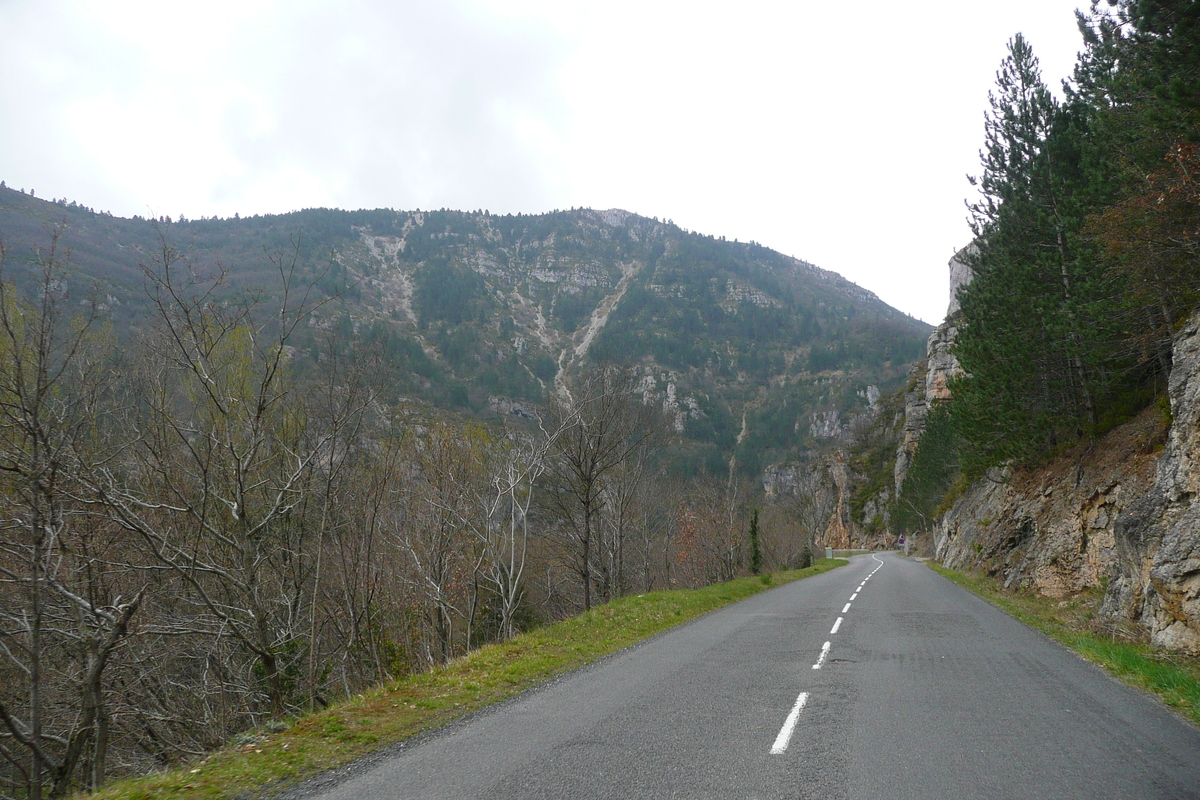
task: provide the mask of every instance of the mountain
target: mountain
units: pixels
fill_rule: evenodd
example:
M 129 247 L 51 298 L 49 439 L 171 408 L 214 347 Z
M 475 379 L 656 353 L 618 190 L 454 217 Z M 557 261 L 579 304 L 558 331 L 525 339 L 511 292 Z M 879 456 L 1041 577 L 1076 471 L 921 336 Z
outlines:
M 845 434 L 852 418 L 870 410 L 880 393 L 900 386 L 910 362 L 921 356 L 931 327 L 886 305 L 872 293 L 827 270 L 761 246 L 690 232 L 671 223 L 616 210 L 581 209 L 534 215 L 494 215 L 487 212 L 311 209 L 278 215 L 192 220 L 120 218 L 63 200 L 47 201 L 0 186 L 0 234 L 7 248 L 5 278 L 22 285 L 54 225 L 61 227 L 60 245 L 70 249 L 70 293 L 95 297 L 121 330 L 135 331 L 149 306 L 140 265 L 157 269 L 164 258 L 180 258 L 201 274 L 225 271 L 227 292 L 277 292 L 279 262 L 296 264 L 298 276 L 328 300 L 297 343 L 296 363 L 322 358 L 317 332 L 322 327 L 384 348 L 396 370 L 397 393 L 467 414 L 528 416 L 548 391 L 598 360 L 635 366 L 642 375 L 641 391 L 675 413 L 681 440 L 676 469 L 724 471 L 732 455 L 747 475 Z

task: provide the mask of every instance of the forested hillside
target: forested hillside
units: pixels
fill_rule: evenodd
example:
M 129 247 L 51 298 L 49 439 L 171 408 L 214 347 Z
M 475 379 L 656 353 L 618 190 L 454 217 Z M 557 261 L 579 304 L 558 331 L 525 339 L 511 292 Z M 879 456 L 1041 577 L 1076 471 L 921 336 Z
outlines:
M 68 283 L 73 297 L 95 296 L 119 333 L 136 330 L 150 310 L 141 267 L 159 271 L 165 260 L 205 278 L 224 272 L 218 296 L 278 292 L 278 262 L 294 265 L 297 284 L 312 285 L 325 303 L 291 340 L 301 370 L 322 358 L 316 331 L 331 327 L 341 342 L 360 341 L 382 349 L 394 371 L 392 386 L 407 397 L 474 415 L 523 414 L 569 374 L 599 362 L 639 366 L 648 392 L 657 392 L 672 409 L 685 444 L 676 456 L 677 470 L 720 472 L 735 453 L 745 475 L 841 432 L 849 417 L 867 410 L 866 386 L 893 387 L 921 352 L 929 327 L 883 304 L 874 295 L 837 275 L 756 244 L 725 241 L 624 212 L 583 210 L 524 216 L 452 211 L 347 211 L 320 209 L 246 219 L 152 220 L 115 218 L 65 201 L 47 202 L 0 187 L 0 234 L 8 246 L 7 277 L 28 289 L 47 224 L 63 224 L 60 243 L 71 251 Z M 836 424 L 816 427 L 814 422 L 836 414 Z
M 1090 624 L 1110 636 L 1124 636 L 1175 651 L 1200 653 L 1200 617 L 1195 566 L 1200 555 L 1200 448 L 1200 154 L 1200 4 L 1124 0 L 1079 17 L 1086 47 L 1059 101 L 1040 78 L 1037 59 L 1021 35 L 1012 40 L 987 112 L 978 201 L 970 207 L 975 240 L 950 263 L 960 282 L 956 308 L 930 339 L 927 360 L 913 371 L 905 392 L 889 401 L 904 410 L 894 421 L 879 417 L 848 449 L 859 479 L 851 502 L 861 525 L 873 509 L 892 534 L 913 537 L 949 565 L 982 569 L 1003 579 L 1006 587 L 1031 589 L 1055 598 L 1077 597 L 1093 611 Z

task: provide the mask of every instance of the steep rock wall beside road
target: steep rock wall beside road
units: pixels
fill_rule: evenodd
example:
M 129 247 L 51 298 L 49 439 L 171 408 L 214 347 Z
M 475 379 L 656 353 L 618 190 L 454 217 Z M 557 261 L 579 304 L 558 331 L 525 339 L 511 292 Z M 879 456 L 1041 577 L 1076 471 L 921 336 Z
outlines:
M 936 524 L 934 532 L 936 556 L 951 568 L 979 568 L 1003 576 L 1007 587 L 1032 589 L 1052 597 L 1063 597 L 1101 583 L 1116 568 L 1116 524 L 1122 513 L 1153 486 L 1157 449 L 1163 441 L 1163 426 L 1157 409 L 1150 409 L 1132 423 L 1119 427 L 1091 446 L 1080 447 L 1040 469 L 1009 474 L 994 474 L 975 483 Z
M 1200 309 L 1192 315 L 1174 342 L 1169 388 L 1172 422 L 1163 452 L 1157 463 L 1152 490 L 1134 502 L 1116 522 L 1117 570 L 1106 594 L 1105 613 L 1135 621 L 1149 631 L 1156 645 L 1200 654 Z
M 1097 441 L 1081 445 L 1037 469 L 993 474 L 971 486 L 933 526 L 935 555 L 951 568 L 978 568 L 1003 577 L 1008 587 L 1032 589 L 1051 597 L 1063 597 L 1091 587 L 1106 587 L 1101 615 L 1121 627 L 1142 629 L 1159 646 L 1200 654 L 1200 312 L 1196 311 L 1175 337 L 1169 383 L 1170 423 L 1160 409 L 1152 408 Z M 899 497 L 931 407 L 950 397 L 949 384 L 962 370 L 951 349 L 957 333 L 957 289 L 970 282 L 969 247 L 950 260 L 951 301 L 946 320 L 929 336 L 926 360 L 914 367 L 895 431 L 894 497 Z M 874 513 L 889 502 L 889 494 L 876 487 L 861 507 Z
M 975 483 L 947 512 L 934 528 L 936 555 L 950 568 L 972 567 L 1003 575 L 1007 586 L 1029 588 L 1056 598 L 1093 586 L 1107 585 L 1102 616 L 1142 628 L 1158 646 L 1200 654 L 1200 314 L 1197 310 L 1175 338 L 1169 386 L 1171 421 L 1168 429 L 1159 408 L 1148 409 L 1136 419 L 1113 430 L 1100 441 L 1065 454 L 1041 469 L 991 477 Z

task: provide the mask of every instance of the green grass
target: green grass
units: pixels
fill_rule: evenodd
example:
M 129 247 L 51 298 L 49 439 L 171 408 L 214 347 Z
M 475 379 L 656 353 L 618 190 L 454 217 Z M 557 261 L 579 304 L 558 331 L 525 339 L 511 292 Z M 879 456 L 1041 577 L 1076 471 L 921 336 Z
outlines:
M 436 670 L 404 678 L 366 692 L 349 701 L 297 719 L 281 732 L 254 732 L 240 736 L 238 742 L 197 762 L 171 771 L 113 782 L 89 797 L 93 800 L 139 800 L 147 798 L 225 798 L 248 792 L 268 794 L 324 770 L 335 768 L 373 751 L 434 728 L 516 694 L 554 676 L 582 666 L 708 612 L 784 583 L 815 575 L 848 563 L 842 559 L 819 559 L 811 568 L 738 579 L 698 590 L 661 591 L 618 599 L 577 617 L 523 634 L 505 643 L 485 646 Z
M 979 574 L 957 572 L 927 561 L 935 571 L 983 598 L 1020 621 L 1046 634 L 1130 685 L 1156 694 L 1165 703 L 1200 725 L 1200 658 L 1156 650 L 1144 642 L 1117 637 L 1114 633 L 1099 630 L 1096 624 L 1096 613 L 1103 594 L 1099 589 L 1089 590 L 1064 600 L 1056 600 L 1025 591 L 1005 590 L 998 579 Z

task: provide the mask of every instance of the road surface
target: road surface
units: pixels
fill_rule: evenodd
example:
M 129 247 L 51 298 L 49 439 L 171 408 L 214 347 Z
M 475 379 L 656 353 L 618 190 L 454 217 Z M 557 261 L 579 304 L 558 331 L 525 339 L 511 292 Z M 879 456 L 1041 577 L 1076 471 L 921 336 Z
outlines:
M 363 798 L 858 798 L 1200 798 L 1200 731 L 1147 695 L 1137 692 L 923 566 L 894 554 L 854 556 L 849 566 L 753 596 L 407 745 L 311 781 L 288 794 L 292 800 L 359 800 Z

